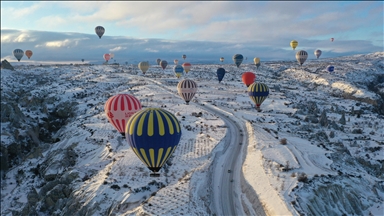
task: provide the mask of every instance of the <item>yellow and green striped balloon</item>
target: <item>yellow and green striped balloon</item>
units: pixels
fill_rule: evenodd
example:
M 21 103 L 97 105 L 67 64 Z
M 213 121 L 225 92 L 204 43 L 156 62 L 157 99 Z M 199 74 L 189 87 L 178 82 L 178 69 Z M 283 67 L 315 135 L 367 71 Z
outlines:
M 269 89 L 267 85 L 262 83 L 255 82 L 248 87 L 248 94 L 249 96 L 255 104 L 257 109 L 259 109 L 260 106 L 267 97 L 268 97 L 269 93 Z
M 125 133 L 127 142 L 132 148 L 134 152 L 143 163 L 153 172 L 158 172 L 175 150 L 181 138 L 181 127 L 176 117 L 170 112 L 160 108 L 147 108 L 135 113 L 129 120 L 126 125 Z

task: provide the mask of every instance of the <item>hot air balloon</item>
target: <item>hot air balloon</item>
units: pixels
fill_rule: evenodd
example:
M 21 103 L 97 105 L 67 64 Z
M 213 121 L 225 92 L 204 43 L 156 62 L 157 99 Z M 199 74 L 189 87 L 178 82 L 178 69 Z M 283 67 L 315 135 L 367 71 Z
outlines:
M 177 86 L 178 92 L 180 96 L 184 99 L 187 105 L 188 105 L 190 101 L 194 96 L 197 90 L 197 84 L 193 80 L 187 79 L 183 79 L 185 80 L 180 81 Z
M 14 55 L 16 59 L 20 62 L 20 61 L 24 54 L 24 51 L 20 49 L 15 49 L 13 52 Z
M 103 57 L 106 61 L 107 63 L 109 59 L 110 61 L 110 54 L 107 53 L 103 55 Z
M 135 97 L 131 95 L 127 94 L 117 94 L 117 95 L 110 97 L 106 102 L 104 108 L 106 116 L 109 121 L 117 131 L 119 131 L 124 138 L 125 135 L 125 127 L 128 120 L 133 114 L 142 109 L 142 107 L 140 101 Z
M 184 54 L 183 53 L 182 57 L 185 61 L 186 58 L 186 55 Z
M 146 62 L 141 62 L 138 64 L 138 68 L 144 73 L 142 74 L 145 74 L 147 70 L 148 70 L 150 65 L 149 66 L 149 62 L 145 61 Z
M 260 58 L 256 57 L 254 58 L 254 62 L 257 68 L 257 70 L 260 65 Z
M 308 53 L 306 51 L 302 50 L 298 51 L 296 54 L 296 58 L 297 60 L 300 64 L 301 65 L 305 62 L 308 56 Z
M 334 40 L 334 38 L 330 38 L 330 41 L 333 42 Z
M 294 51 L 295 49 L 298 45 L 298 42 L 296 40 L 292 40 L 290 43 L 290 47 L 291 46 Z
M 326 70 L 331 73 L 332 72 L 334 72 L 334 66 L 330 65 L 328 66 L 327 66 Z
M 314 51 L 314 53 L 317 58 L 318 59 L 322 53 L 322 51 L 318 49 Z
M 167 61 L 163 60 L 161 60 L 160 65 L 163 69 L 164 70 L 167 66 L 168 65 Z
M 224 61 L 224 57 L 221 57 L 220 60 L 222 63 Z
M 176 65 L 178 64 L 178 60 L 176 58 L 174 61 L 175 66 Z
M 96 34 L 99 36 L 100 40 L 103 35 L 105 31 L 104 27 L 100 26 L 96 26 L 98 27 L 95 27 L 95 30 Z
M 242 80 L 244 84 L 248 87 L 253 83 L 255 82 L 256 76 L 253 72 L 244 72 L 242 75 Z
M 157 64 L 160 65 L 161 59 L 156 59 Z
M 81 59 L 82 62 L 84 62 L 84 59 Z
M 243 56 L 240 54 L 236 54 L 233 56 L 233 60 L 237 67 L 239 68 L 239 67 L 243 60 Z
M 182 66 L 184 69 L 187 74 L 189 72 L 191 68 L 191 64 L 187 62 L 186 62 L 182 64 Z
M 25 54 L 28 58 L 29 60 L 30 58 L 33 54 L 34 53 L 30 50 L 26 50 L 25 53 Z
M 262 111 L 260 109 L 260 106 L 263 102 L 268 96 L 269 94 L 269 90 L 268 86 L 262 83 L 255 82 L 248 87 L 248 95 L 252 100 L 255 104 L 258 111 Z
M 183 74 L 184 68 L 180 65 L 175 65 L 173 69 L 177 78 L 180 78 Z
M 153 173 L 150 174 L 151 177 L 156 177 L 160 176 L 159 171 L 175 150 L 180 140 L 182 134 L 179 122 L 175 116 L 170 112 L 160 108 L 146 108 L 134 114 L 128 121 L 125 128 L 126 140 L 136 155 Z
M 110 58 L 113 59 L 114 57 L 114 53 L 108 53 L 110 54 Z
M 217 71 L 217 75 L 219 82 L 219 84 L 222 80 L 226 72 L 224 68 L 218 68 Z

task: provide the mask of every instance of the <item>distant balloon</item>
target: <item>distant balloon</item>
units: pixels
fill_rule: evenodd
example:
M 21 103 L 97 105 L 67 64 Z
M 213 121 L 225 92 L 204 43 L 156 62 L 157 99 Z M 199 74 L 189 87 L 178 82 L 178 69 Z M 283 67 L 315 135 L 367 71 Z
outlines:
M 95 31 L 96 33 L 99 37 L 101 40 L 101 38 L 105 32 L 105 31 L 104 27 L 100 26 L 96 26 L 98 27 L 95 27 Z
M 144 62 L 140 62 L 138 65 L 138 67 L 143 73 L 144 74 L 145 74 L 147 70 L 148 70 L 150 65 L 149 66 L 149 62 L 145 61 Z
M 177 78 L 180 78 L 183 74 L 184 68 L 180 65 L 175 65 L 173 69 L 175 74 Z
M 298 51 L 296 54 L 296 58 L 297 60 L 300 64 L 301 65 L 305 62 L 308 56 L 308 53 L 306 51 L 302 50 Z
M 128 120 L 133 114 L 142 109 L 142 107 L 140 101 L 135 97 L 131 95 L 127 94 L 117 94 L 117 95 L 110 97 L 106 102 L 104 106 L 104 110 L 108 120 L 112 125 L 115 129 L 121 133 L 124 138 L 125 135 L 125 127 Z
M 81 59 L 82 62 L 84 62 L 84 59 Z
M 255 82 L 248 87 L 248 95 L 252 100 L 255 103 L 256 107 L 257 110 L 260 111 L 260 106 L 263 102 L 268 96 L 269 94 L 269 90 L 268 86 L 262 83 L 259 83 Z
M 260 65 L 260 58 L 256 57 L 254 58 L 254 62 L 257 68 L 257 70 Z
M 237 67 L 239 68 L 239 67 L 243 60 L 243 56 L 240 54 L 236 54 L 233 56 L 233 60 Z
M 25 53 L 25 54 L 28 58 L 29 60 L 30 58 L 33 54 L 34 53 L 30 50 L 26 50 Z
M 180 81 L 177 86 L 178 92 L 180 96 L 184 99 L 187 105 L 188 105 L 190 101 L 194 96 L 197 90 L 197 84 L 193 80 L 187 79 L 183 79 L 185 80 Z
M 184 54 L 183 53 L 182 57 L 185 61 L 186 58 L 186 55 Z
M 110 54 L 110 58 L 113 59 L 114 57 L 114 53 L 108 53 Z
M 222 63 L 224 61 L 224 57 L 221 57 L 220 60 Z
M 248 87 L 253 83 L 255 82 L 256 76 L 253 72 L 244 72 L 242 75 L 242 80 L 244 84 Z
M 187 74 L 189 72 L 191 68 L 191 64 L 187 62 L 186 62 L 182 64 L 182 66 L 184 69 Z
M 328 66 L 326 67 L 328 68 L 326 68 L 328 72 L 331 72 L 329 73 L 334 72 L 334 66 L 330 65 Z
M 24 51 L 20 49 L 15 49 L 13 52 L 14 55 L 16 59 L 20 62 L 21 59 L 24 55 Z
M 158 172 L 169 158 L 170 158 L 179 143 L 182 133 L 179 122 L 175 116 L 170 112 L 160 108 L 146 108 L 134 114 L 129 120 L 125 127 L 126 139 L 133 151 L 142 162 L 153 172 L 150 176 L 159 176 Z
M 161 59 L 156 59 L 157 64 L 160 65 Z
M 174 61 L 175 66 L 176 65 L 178 64 L 178 60 L 176 58 Z
M 322 52 L 322 51 L 318 49 L 314 51 L 314 53 L 317 58 L 317 59 L 321 56 Z
M 334 38 L 330 38 L 330 41 L 333 42 L 334 40 Z
M 217 71 L 217 75 L 219 82 L 219 84 L 222 80 L 226 72 L 224 68 L 218 68 Z
M 168 64 L 167 61 L 163 60 L 161 60 L 160 65 L 161 66 L 163 70 L 167 67 Z
M 104 54 L 103 57 L 106 61 L 107 63 L 109 59 L 110 61 L 110 54 Z
M 295 49 L 298 45 L 298 42 L 296 40 L 292 40 L 290 43 L 290 45 L 293 49 L 294 51 Z

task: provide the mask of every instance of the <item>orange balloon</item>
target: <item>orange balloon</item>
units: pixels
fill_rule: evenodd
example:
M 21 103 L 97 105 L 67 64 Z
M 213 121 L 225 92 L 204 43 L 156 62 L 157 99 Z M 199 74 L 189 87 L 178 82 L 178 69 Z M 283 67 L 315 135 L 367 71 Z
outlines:
M 30 50 L 27 50 L 26 49 L 25 54 L 28 58 L 29 60 L 32 55 L 34 53 Z
M 253 72 L 244 72 L 242 75 L 242 80 L 244 84 L 248 87 L 250 87 L 248 86 L 255 82 L 256 76 Z

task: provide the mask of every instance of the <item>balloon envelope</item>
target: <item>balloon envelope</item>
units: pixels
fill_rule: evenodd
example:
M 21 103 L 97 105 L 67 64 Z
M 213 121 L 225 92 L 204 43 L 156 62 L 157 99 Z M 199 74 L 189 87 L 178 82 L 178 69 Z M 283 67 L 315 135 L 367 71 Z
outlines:
M 187 105 L 188 105 L 190 101 L 194 96 L 197 90 L 197 84 L 193 80 L 187 79 L 183 79 L 185 80 L 180 81 L 177 86 L 178 92 L 180 96 L 184 99 Z
M 334 38 L 333 38 L 330 39 L 332 43 L 334 40 Z
M 254 58 L 254 62 L 257 67 L 257 69 L 260 65 L 260 58 L 256 57 Z
M 240 54 L 236 54 L 233 56 L 233 60 L 237 67 L 239 67 L 243 60 L 243 56 Z
M 224 57 L 221 57 L 220 60 L 222 63 L 224 61 Z
M 184 68 L 180 65 L 175 65 L 173 69 L 177 78 L 180 78 L 183 74 Z
M 295 49 L 298 45 L 298 42 L 296 40 L 292 40 L 290 43 L 290 47 L 291 46 L 294 51 Z
M 161 59 L 156 59 L 157 64 L 160 65 Z
M 128 122 L 128 120 L 133 114 L 142 109 L 142 107 L 140 101 L 135 97 L 131 95 L 127 94 L 117 94 L 117 95 L 110 97 L 106 102 L 104 108 L 105 113 L 109 122 L 113 125 L 114 128 L 118 131 L 124 136 L 126 123 Z
M 326 68 L 328 72 L 333 72 L 334 70 L 334 66 L 330 65 L 328 66 L 326 67 L 328 68 Z
M 253 83 L 255 82 L 256 76 L 253 72 L 244 72 L 242 75 L 242 80 L 244 84 L 248 87 Z
M 108 63 L 108 60 L 110 60 L 110 54 L 104 54 L 103 57 Z
M 13 52 L 14 55 L 17 60 L 20 61 L 24 54 L 24 51 L 20 49 L 15 49 Z
M 110 54 L 110 58 L 113 59 L 114 57 L 114 53 L 108 53 Z
M 167 61 L 163 60 L 161 60 L 160 65 L 161 66 L 163 70 L 167 67 L 168 64 Z
M 298 51 L 296 54 L 296 58 L 297 60 L 300 64 L 301 65 L 305 62 L 308 56 L 308 53 L 306 51 L 302 50 Z
M 158 172 L 173 153 L 175 150 L 180 140 L 182 134 L 179 122 L 173 114 L 161 108 L 146 108 L 134 114 L 128 121 L 125 128 L 126 140 L 139 159 L 153 172 Z
M 96 26 L 98 27 L 95 27 L 95 31 L 96 33 L 99 37 L 101 40 L 101 38 L 105 32 L 105 31 L 104 27 L 100 26 Z
M 269 94 L 269 90 L 268 86 L 262 83 L 259 83 L 255 82 L 248 87 L 248 95 L 256 105 L 256 109 L 257 107 L 258 109 L 263 102 L 268 96 Z
M 33 54 L 34 53 L 30 50 L 26 50 L 25 53 L 25 54 L 28 58 L 29 60 L 30 58 Z
M 222 80 L 225 74 L 226 73 L 224 68 L 218 68 L 217 71 L 217 75 L 219 82 L 219 84 Z
M 182 66 L 184 69 L 187 74 L 190 70 L 191 66 L 191 64 L 190 63 L 186 62 L 182 64 Z
M 186 55 L 184 54 L 183 53 L 182 57 L 185 61 L 186 58 Z
M 322 53 L 322 51 L 318 49 L 314 51 L 314 53 L 317 58 L 318 59 Z
M 175 66 L 176 65 L 178 64 L 178 60 L 176 58 L 174 61 Z
M 149 66 L 149 62 L 145 61 L 146 62 L 141 62 L 138 64 L 138 68 L 144 73 L 142 74 L 145 74 L 149 68 L 150 64 Z

